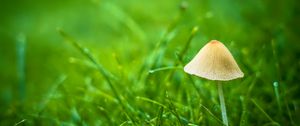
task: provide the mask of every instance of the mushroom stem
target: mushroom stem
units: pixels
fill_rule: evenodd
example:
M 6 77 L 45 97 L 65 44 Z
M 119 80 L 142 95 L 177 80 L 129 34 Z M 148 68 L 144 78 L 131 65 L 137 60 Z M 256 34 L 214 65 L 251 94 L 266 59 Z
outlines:
M 227 126 L 228 126 L 228 121 L 227 116 L 225 103 L 223 91 L 221 82 L 219 81 L 217 81 L 218 89 L 219 96 L 221 109 L 222 115 L 223 124 Z

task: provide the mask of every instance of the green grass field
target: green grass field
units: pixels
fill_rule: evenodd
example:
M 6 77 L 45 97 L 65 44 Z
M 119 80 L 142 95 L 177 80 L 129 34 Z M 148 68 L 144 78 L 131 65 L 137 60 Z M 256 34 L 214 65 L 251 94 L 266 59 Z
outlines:
M 183 71 L 183 67 L 188 63 L 207 42 L 215 39 L 223 42 L 231 52 L 244 74 L 244 78 L 223 82 L 223 86 L 228 118 L 230 126 L 296 126 L 300 125 L 300 28 L 300 8 L 297 0 L 245 0 L 241 1 L 235 0 L 224 1 L 220 0 L 207 1 L 203 0 L 76 0 L 57 1 L 47 0 L 42 1 L 34 0 L 21 1 L 17 0 L 1 0 L 0 5 L 0 83 L 0 126 L 29 126 L 33 125 L 40 126 L 70 126 L 74 125 L 95 126 L 215 126 L 222 125 L 221 109 L 219 103 L 217 82 L 189 75 Z

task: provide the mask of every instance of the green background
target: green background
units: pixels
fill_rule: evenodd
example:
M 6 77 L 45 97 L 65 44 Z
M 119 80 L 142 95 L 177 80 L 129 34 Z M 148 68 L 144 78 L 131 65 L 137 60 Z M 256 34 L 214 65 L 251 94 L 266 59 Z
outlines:
M 216 82 L 207 80 L 186 74 L 182 69 L 206 43 L 214 39 L 221 41 L 228 47 L 245 75 L 244 78 L 231 81 L 223 82 L 229 125 L 255 126 L 270 125 L 299 125 L 300 107 L 299 75 L 300 67 L 300 10 L 298 0 L 212 0 L 208 1 L 202 0 L 69 0 L 62 1 L 55 0 L 0 0 L 0 96 L 0 125 L 130 125 L 221 125 L 221 116 Z

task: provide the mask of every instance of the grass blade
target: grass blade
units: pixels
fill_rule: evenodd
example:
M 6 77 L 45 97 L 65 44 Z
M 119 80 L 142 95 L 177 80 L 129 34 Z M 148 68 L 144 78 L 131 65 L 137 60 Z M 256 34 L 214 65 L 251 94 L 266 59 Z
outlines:
M 46 95 L 44 99 L 40 104 L 38 108 L 38 115 L 39 117 L 41 113 L 50 101 L 57 90 L 60 86 L 61 85 L 64 83 L 67 78 L 67 76 L 66 75 L 62 75 L 58 77 L 58 78 L 52 86 Z
M 17 70 L 19 82 L 18 89 L 19 87 L 19 97 L 21 102 L 23 102 L 26 96 L 26 92 L 25 77 L 25 62 L 26 56 L 25 58 L 26 50 L 26 36 L 22 33 L 18 35 L 16 39 L 17 39 L 16 41 L 17 51 L 16 49 L 17 57 Z
M 201 107 L 212 116 L 215 120 L 221 124 L 223 124 L 223 122 L 216 116 L 206 107 L 204 105 L 200 104 L 200 108 Z
M 275 124 L 279 126 L 281 126 L 271 118 L 263 109 L 254 99 L 251 99 L 251 100 L 256 107 L 267 117 L 270 122 Z
M 152 74 L 156 72 L 167 70 L 177 69 L 181 69 L 183 67 L 170 66 L 166 66 L 168 67 L 163 67 L 150 70 L 149 73 Z
M 281 107 L 281 104 L 279 90 L 279 83 L 278 82 L 274 82 L 273 85 L 275 95 L 278 106 L 278 108 L 280 112 L 280 115 L 282 111 Z
M 25 122 L 27 120 L 25 119 L 24 119 L 20 121 L 13 126 L 17 126 Z
M 164 108 L 162 105 L 159 110 L 159 111 L 156 121 L 156 126 L 161 126 L 163 124 L 162 115 L 163 117 Z
M 246 126 L 247 124 L 247 120 L 248 116 L 247 107 L 248 100 L 244 100 L 246 99 L 242 96 L 240 96 L 240 98 L 242 106 L 242 113 L 240 121 L 240 124 L 238 125 L 242 126 Z
M 198 30 L 198 27 L 196 26 L 194 27 L 193 28 L 189 37 L 188 40 L 187 40 L 185 45 L 181 52 L 179 53 L 178 57 L 181 62 L 183 59 L 183 57 L 187 51 L 192 41 Z
M 169 105 L 169 107 L 168 107 L 173 115 L 175 115 L 175 116 L 177 119 L 180 126 L 183 126 L 183 124 L 179 115 L 176 109 L 176 108 L 173 103 L 170 99 L 168 99 Z
M 157 101 L 144 97 L 137 96 L 136 98 L 139 100 L 147 101 L 148 102 L 158 105 L 162 107 L 167 108 L 167 106 L 166 106 L 161 103 L 160 103 Z
M 118 101 L 121 105 L 123 109 L 124 110 L 128 110 L 125 108 L 127 108 L 123 102 L 120 95 L 118 93 L 116 89 L 113 84 L 112 79 L 112 74 L 105 70 L 105 68 L 99 63 L 97 61 L 94 57 L 89 51 L 88 49 L 83 47 L 76 41 L 61 29 L 58 29 L 58 31 L 63 38 L 67 41 L 69 42 L 75 47 L 86 57 L 97 67 L 97 69 L 99 72 L 104 78 L 109 85 L 109 86 L 114 94 Z M 132 116 L 131 116 L 126 112 L 125 111 L 126 115 L 129 115 L 130 121 L 134 123 Z

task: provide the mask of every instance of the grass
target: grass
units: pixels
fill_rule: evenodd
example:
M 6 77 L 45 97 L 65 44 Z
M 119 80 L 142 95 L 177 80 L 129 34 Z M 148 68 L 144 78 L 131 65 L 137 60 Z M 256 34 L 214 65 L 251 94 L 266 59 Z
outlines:
M 299 32 L 299 19 L 297 2 L 293 0 L 281 1 L 257 1 L 247 0 L 242 3 L 238 1 L 224 2 L 216 0 L 208 1 L 187 0 L 189 1 L 171 0 L 158 1 L 146 0 L 142 2 L 134 0 L 122 1 L 111 0 L 87 1 L 80 0 L 70 1 L 33 1 L 20 2 L 4 1 L 0 3 L 1 9 L 0 16 L 4 18 L 0 22 L 1 26 L 0 33 L 0 81 L 0 125 L 92 125 L 117 125 L 121 126 L 134 125 L 166 126 L 173 125 L 183 126 L 210 125 L 222 125 L 221 109 L 219 103 L 217 85 L 213 82 L 184 73 L 183 66 L 190 61 L 193 57 L 209 40 L 216 39 L 224 43 L 230 50 L 245 74 L 244 78 L 222 83 L 225 98 L 228 120 L 230 126 L 276 125 L 293 126 L 299 125 L 299 105 L 300 99 L 299 88 L 300 55 Z

